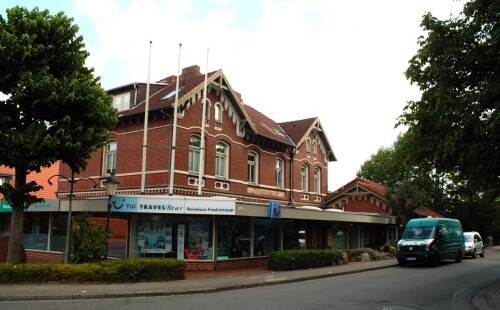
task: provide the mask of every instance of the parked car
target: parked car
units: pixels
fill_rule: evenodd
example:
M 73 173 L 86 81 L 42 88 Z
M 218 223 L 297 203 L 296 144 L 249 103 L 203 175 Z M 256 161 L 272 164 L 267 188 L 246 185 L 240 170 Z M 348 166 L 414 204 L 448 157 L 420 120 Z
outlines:
M 477 232 L 464 232 L 465 246 L 465 254 L 466 256 L 470 256 L 475 259 L 478 253 L 481 257 L 484 257 L 484 246 L 483 241 L 479 233 Z

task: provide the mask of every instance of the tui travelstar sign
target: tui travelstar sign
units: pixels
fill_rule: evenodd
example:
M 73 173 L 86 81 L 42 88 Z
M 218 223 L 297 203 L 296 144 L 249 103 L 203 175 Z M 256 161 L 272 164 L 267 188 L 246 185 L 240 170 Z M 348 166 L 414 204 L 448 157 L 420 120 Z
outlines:
M 111 200 L 111 212 L 118 212 L 141 213 L 156 213 L 179 214 L 192 214 L 215 215 L 234 215 L 236 208 L 236 200 L 231 198 L 221 197 L 211 197 L 207 198 L 189 197 L 165 196 L 156 195 L 154 196 L 139 196 L 126 195 L 122 196 L 113 196 Z

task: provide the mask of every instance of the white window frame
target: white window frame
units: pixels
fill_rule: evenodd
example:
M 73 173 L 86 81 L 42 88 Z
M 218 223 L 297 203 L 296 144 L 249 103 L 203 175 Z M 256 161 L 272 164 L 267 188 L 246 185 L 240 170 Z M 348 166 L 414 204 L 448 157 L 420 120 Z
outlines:
M 111 140 L 106 144 L 105 155 L 105 166 L 104 164 L 105 171 L 105 175 L 110 175 L 111 173 L 116 171 L 116 163 L 117 145 L 117 141 L 115 140 Z
M 200 155 L 201 137 L 197 135 L 190 135 L 189 140 L 189 146 L 188 167 L 188 171 L 198 173 L 200 168 L 200 159 L 201 161 Z M 198 145 L 193 144 L 194 140 L 194 139 L 198 141 Z
M 306 153 L 309 154 L 311 153 L 311 141 L 308 137 L 306 140 Z
M 277 158 L 275 164 L 276 185 L 276 188 L 284 188 L 284 172 L 285 167 L 284 160 L 280 158 Z
M 313 155 L 317 155 L 317 144 L 316 140 L 313 140 L 312 147 L 312 151 Z
M 321 172 L 319 168 L 315 168 L 314 171 L 314 193 L 319 194 L 320 194 L 321 190 Z
M 229 147 L 226 143 L 222 142 L 217 142 L 216 146 L 215 167 L 215 176 L 221 178 L 228 178 L 229 173 L 228 169 L 229 167 L 228 162 L 229 164 Z M 223 147 L 224 148 L 224 152 L 219 152 L 219 147 Z
M 258 184 L 258 173 L 259 169 L 258 168 L 259 158 L 258 153 L 257 153 L 253 151 L 249 151 L 248 154 L 248 165 L 247 163 L 248 171 L 247 175 L 248 181 L 249 183 L 254 184 Z M 251 156 L 253 156 L 253 159 L 250 159 Z
M 308 171 L 309 169 L 307 165 L 305 164 L 304 163 L 301 167 L 301 191 L 303 192 L 307 192 L 308 190 Z
M 125 93 L 118 95 L 114 95 L 113 98 L 113 107 L 120 111 L 126 110 L 130 108 L 130 93 L 128 92 L 129 93 Z
M 214 107 L 214 122 L 217 124 L 221 125 L 222 123 L 222 114 L 223 108 L 221 104 L 217 102 Z

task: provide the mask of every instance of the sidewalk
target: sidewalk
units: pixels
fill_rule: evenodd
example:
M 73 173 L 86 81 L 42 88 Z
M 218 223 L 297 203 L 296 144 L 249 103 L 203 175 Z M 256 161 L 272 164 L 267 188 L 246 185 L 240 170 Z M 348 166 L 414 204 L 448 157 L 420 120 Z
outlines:
M 115 298 L 157 296 L 206 293 L 245 288 L 273 285 L 329 277 L 393 267 L 398 266 L 395 259 L 361 263 L 357 262 L 337 266 L 302 270 L 274 272 L 262 267 L 245 268 L 221 271 L 203 272 L 186 272 L 186 280 L 163 282 L 146 282 L 119 284 L 66 284 L 52 283 L 30 284 L 0 284 L 0 303 L 6 301 L 47 300 L 82 299 Z M 500 309 L 500 281 L 498 283 L 485 289 L 477 294 L 473 299 L 474 305 L 482 310 Z

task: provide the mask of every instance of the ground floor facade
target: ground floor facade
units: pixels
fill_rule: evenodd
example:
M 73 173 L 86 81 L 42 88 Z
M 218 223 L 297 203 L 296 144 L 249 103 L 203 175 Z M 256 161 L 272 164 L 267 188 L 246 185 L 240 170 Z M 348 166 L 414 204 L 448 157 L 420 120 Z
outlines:
M 122 195 L 108 198 L 80 199 L 71 201 L 71 211 L 73 217 L 85 212 L 90 214 L 94 220 L 105 226 L 109 218 L 110 234 L 108 256 L 114 258 L 168 257 L 186 260 L 188 268 L 210 270 L 266 263 L 267 254 L 271 251 L 298 249 L 326 249 L 345 250 L 366 247 L 374 248 L 383 244 L 398 240 L 399 230 L 394 218 L 381 216 L 374 214 L 358 214 L 342 212 L 329 212 L 316 208 L 297 208 L 282 206 L 278 203 L 258 204 L 239 202 L 232 198 L 146 195 L 136 196 Z M 23 244 L 26 250 L 45 255 L 49 253 L 60 255 L 65 251 L 68 217 L 70 201 L 55 199 L 47 202 L 43 205 L 31 206 L 25 214 Z M 8 235 L 10 223 L 9 207 L 4 204 L 0 211 L 0 235 Z

